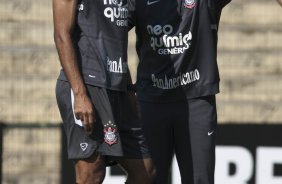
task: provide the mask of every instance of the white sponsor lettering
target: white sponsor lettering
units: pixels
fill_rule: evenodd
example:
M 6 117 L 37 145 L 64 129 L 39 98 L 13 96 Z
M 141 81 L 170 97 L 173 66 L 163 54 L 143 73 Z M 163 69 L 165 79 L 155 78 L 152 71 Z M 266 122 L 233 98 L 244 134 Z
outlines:
M 107 7 L 104 11 L 104 13 L 106 17 L 111 19 L 111 22 L 114 22 L 116 18 L 117 19 L 123 18 L 123 19 L 127 18 L 128 14 L 128 10 L 125 8 L 120 8 L 122 7 L 115 8 Z
M 118 61 L 108 59 L 110 58 L 108 56 L 107 61 L 107 71 L 115 73 L 127 73 L 127 64 L 123 62 L 122 63 L 122 58 L 120 57 Z
M 116 23 L 117 26 L 128 26 L 128 21 L 126 20 L 117 20 Z
M 180 54 L 184 53 L 185 50 L 189 48 L 190 47 L 185 47 L 181 48 L 173 47 L 175 48 L 165 49 L 158 49 L 158 54 L 162 55 L 173 54 Z
M 115 5 L 122 6 L 123 1 L 121 0 L 119 3 L 118 0 L 104 0 L 104 5 L 109 5 L 107 4 L 112 5 L 112 4 Z
M 189 30 L 189 33 L 183 35 L 183 33 L 178 33 L 177 35 L 169 36 L 171 35 L 173 31 L 173 27 L 170 25 L 165 25 L 163 26 L 159 25 L 151 26 L 153 25 L 148 25 L 147 27 L 147 31 L 149 35 L 151 35 L 150 45 L 154 51 L 158 51 L 156 52 L 161 55 L 176 54 L 181 54 L 185 52 L 185 50 L 189 49 L 191 42 L 192 38 L 192 34 Z
M 127 26 L 128 24 L 127 20 L 128 14 L 128 5 L 123 5 L 123 1 L 122 0 L 119 2 L 116 0 L 104 0 L 104 5 L 116 5 L 114 6 L 109 6 L 104 9 L 104 13 L 105 17 L 109 18 L 111 21 L 112 22 L 116 22 L 114 23 L 118 26 Z
M 147 30 L 150 35 L 154 35 L 158 36 L 162 34 L 163 33 L 168 35 L 172 33 L 173 31 L 173 27 L 170 25 L 165 25 L 163 26 L 159 25 L 151 26 L 153 25 L 148 25 L 147 28 Z
M 182 74 L 181 72 L 177 77 L 167 78 L 166 74 L 164 77 L 165 78 L 158 78 L 153 74 L 152 73 L 151 77 L 153 83 L 153 86 L 158 88 L 165 89 L 174 89 L 182 85 L 186 85 L 199 80 L 200 78 L 200 74 L 198 70 L 196 68 L 195 70 L 188 72 Z

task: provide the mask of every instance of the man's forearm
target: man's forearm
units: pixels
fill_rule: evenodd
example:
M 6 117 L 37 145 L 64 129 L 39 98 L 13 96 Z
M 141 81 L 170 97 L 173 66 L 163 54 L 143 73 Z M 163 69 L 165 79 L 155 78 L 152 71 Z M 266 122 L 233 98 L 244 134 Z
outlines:
M 64 36 L 59 36 L 55 37 L 57 50 L 59 55 L 60 61 L 61 64 L 65 74 L 70 84 L 75 95 L 78 94 L 86 94 L 86 91 L 84 83 L 82 79 L 81 73 L 80 73 L 76 58 L 76 54 L 74 48 L 72 44 L 71 38 L 68 38 L 70 37 L 66 35 Z
M 86 93 L 85 87 L 78 67 L 76 54 L 73 45 L 71 35 L 74 24 L 76 13 L 76 6 L 77 0 L 53 0 L 54 22 L 54 38 L 57 49 L 59 56 L 60 62 L 67 78 L 75 94 Z
M 95 114 L 93 104 L 88 96 L 86 91 L 86 87 L 84 83 L 78 66 L 76 53 L 74 47 L 71 36 L 75 21 L 76 14 L 77 0 L 53 0 L 54 30 L 54 37 L 55 43 L 59 56 L 62 67 L 67 78 L 70 84 L 74 94 L 74 111 L 76 118 L 81 120 L 84 124 L 85 131 L 90 134 L 93 129 L 93 123 L 95 120 Z

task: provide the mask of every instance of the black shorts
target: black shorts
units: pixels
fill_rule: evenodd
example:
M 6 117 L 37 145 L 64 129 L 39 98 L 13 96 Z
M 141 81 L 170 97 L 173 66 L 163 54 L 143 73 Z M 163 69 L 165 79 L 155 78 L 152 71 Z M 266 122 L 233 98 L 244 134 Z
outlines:
M 65 81 L 57 80 L 56 91 L 57 102 L 64 125 L 64 127 L 67 138 L 68 158 L 71 159 L 81 159 L 88 158 L 96 152 L 96 151 L 102 155 L 107 156 L 130 158 L 145 158 L 149 156 L 149 152 L 143 134 L 141 127 L 141 122 L 136 109 L 127 92 L 114 91 L 103 88 L 87 85 L 88 94 L 94 106 L 96 116 L 96 120 L 93 131 L 91 135 L 87 135 L 80 120 L 76 120 L 73 110 L 73 97 L 69 83 Z
M 208 96 L 171 103 L 152 103 L 140 101 L 144 134 L 150 150 L 153 161 L 155 164 L 157 173 L 156 180 L 156 184 L 167 184 L 173 155 L 175 153 L 179 168 L 180 171 L 182 184 L 214 184 L 215 154 L 215 138 L 217 122 L 216 103 L 215 96 Z

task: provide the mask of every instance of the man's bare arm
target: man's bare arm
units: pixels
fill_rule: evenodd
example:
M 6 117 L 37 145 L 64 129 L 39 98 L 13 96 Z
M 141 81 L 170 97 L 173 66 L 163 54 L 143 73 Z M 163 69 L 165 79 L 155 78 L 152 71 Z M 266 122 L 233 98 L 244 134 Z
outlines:
M 54 31 L 54 39 L 55 43 L 58 53 L 61 65 L 73 91 L 75 100 L 74 105 L 74 111 L 77 118 L 83 121 L 86 130 L 89 134 L 92 130 L 94 119 L 94 111 L 93 106 L 87 94 L 87 91 L 80 72 L 78 66 L 77 59 L 71 36 L 75 22 L 77 2 L 77 0 L 53 0 L 53 9 Z

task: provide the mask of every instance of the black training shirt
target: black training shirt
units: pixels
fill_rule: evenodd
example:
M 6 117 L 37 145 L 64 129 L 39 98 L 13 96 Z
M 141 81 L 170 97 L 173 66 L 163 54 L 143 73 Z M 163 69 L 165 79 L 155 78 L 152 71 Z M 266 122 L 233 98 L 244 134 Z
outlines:
M 128 19 L 127 21 L 128 11 L 128 7 L 127 0 L 80 0 L 78 3 L 77 10 L 76 25 L 73 34 L 73 40 L 77 56 L 78 63 L 85 83 L 88 84 L 115 90 L 126 90 L 128 72 L 127 59 Z M 66 76 L 62 70 L 59 79 L 66 80 Z
M 135 27 L 137 36 L 136 49 L 140 60 L 137 72 L 137 85 L 138 97 L 142 100 L 147 101 L 166 102 L 215 94 L 219 92 L 219 75 L 217 63 L 217 37 L 219 21 L 222 8 L 231 1 L 229 0 L 128 0 L 129 6 L 129 28 Z

